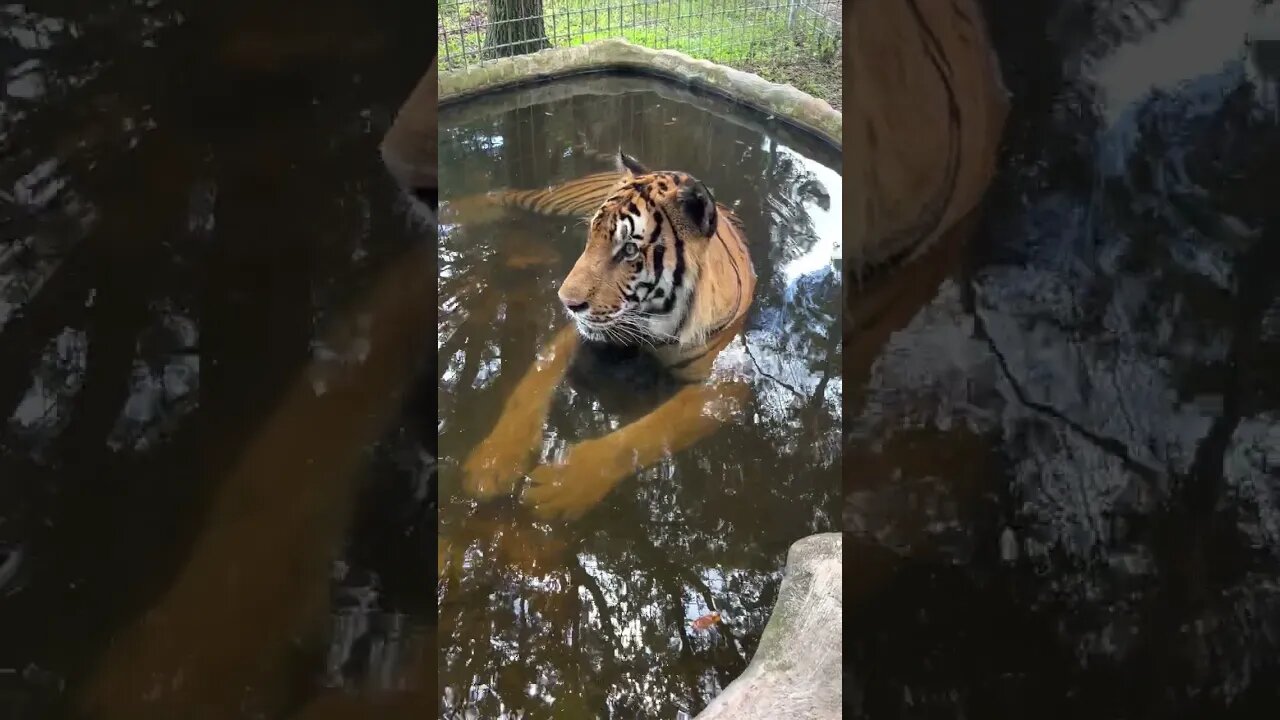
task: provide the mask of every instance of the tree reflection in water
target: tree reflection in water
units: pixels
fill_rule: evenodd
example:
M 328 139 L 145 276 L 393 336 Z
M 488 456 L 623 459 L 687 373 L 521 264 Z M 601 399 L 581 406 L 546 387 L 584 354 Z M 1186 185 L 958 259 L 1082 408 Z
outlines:
M 1111 3 L 1086 0 L 986 3 L 1013 103 L 998 177 L 987 196 L 985 219 L 975 227 L 968 267 L 942 280 L 850 385 L 866 401 L 848 417 L 855 434 L 845 466 L 867 467 L 846 499 L 845 522 L 857 547 L 849 575 L 863 579 L 851 608 L 850 695 L 867 718 L 964 714 L 989 717 L 1256 717 L 1276 714 L 1280 599 L 1274 579 L 1280 568 L 1278 441 L 1280 347 L 1275 330 L 1280 217 L 1273 196 L 1280 140 L 1272 102 L 1257 90 L 1271 82 L 1252 62 L 1242 40 L 1261 4 L 1247 0 Z
M 541 717 L 553 701 L 556 717 L 673 717 L 680 706 L 696 712 L 745 667 L 771 610 L 787 547 L 801 536 L 833 528 L 837 519 L 840 386 L 837 328 L 839 281 L 832 261 L 839 251 L 839 156 L 782 129 L 766 130 L 747 112 L 640 78 L 571 80 L 460 105 L 442 112 L 440 293 L 441 533 L 441 681 L 448 718 L 470 709 L 487 718 L 522 710 Z M 533 188 L 609 168 L 600 158 L 619 146 L 650 166 L 685 170 L 705 181 L 719 200 L 735 208 L 746 226 L 760 283 L 743 342 L 732 344 L 721 360 L 747 369 L 755 392 L 743 421 L 623 482 L 579 522 L 535 523 L 511 499 L 477 505 L 464 496 L 453 468 L 488 431 L 509 392 L 544 343 L 566 322 L 554 292 L 585 242 L 580 222 L 519 214 L 468 215 L 457 199 L 499 187 Z M 561 389 L 553 405 L 542 453 L 548 458 L 570 442 L 609 430 L 631 409 L 607 403 L 637 400 Z M 692 630 L 688 622 L 715 608 L 726 620 L 707 633 Z
M 434 253 L 394 207 L 396 192 L 377 158 L 377 143 L 395 108 L 427 63 L 418 28 L 430 26 L 423 9 L 323 0 L 303 9 L 236 2 L 56 0 L 0 7 L 0 55 L 11 60 L 0 107 L 0 546 L 0 714 L 22 718 L 59 716 L 76 706 L 100 718 L 280 716 L 301 706 L 308 717 L 358 717 L 401 700 L 418 709 L 435 705 L 432 687 L 434 599 L 421 569 L 429 564 L 434 494 L 422 486 L 416 446 L 432 425 L 395 417 L 426 357 Z M 367 693 L 325 694 L 315 685 L 332 643 L 330 683 Z M 355 612 L 342 603 L 367 587 Z M 329 620 L 357 618 L 332 632 Z M 339 601 L 328 601 L 331 574 Z

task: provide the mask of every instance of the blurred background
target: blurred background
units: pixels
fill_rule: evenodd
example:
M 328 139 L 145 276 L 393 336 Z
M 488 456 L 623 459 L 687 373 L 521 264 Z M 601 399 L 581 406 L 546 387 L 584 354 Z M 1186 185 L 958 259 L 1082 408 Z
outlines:
M 434 255 L 420 252 L 431 236 L 412 224 L 376 153 L 381 134 L 430 61 L 433 19 L 424 4 L 330 0 L 310 3 L 80 0 L 43 0 L 0 7 L 0 54 L 5 73 L 0 99 L 0 717 L 279 717 L 308 704 L 328 687 L 372 693 L 408 688 L 412 660 L 436 619 L 430 572 L 435 522 L 429 453 L 435 435 L 429 390 Z M 384 312 L 397 305 L 422 308 L 420 314 Z

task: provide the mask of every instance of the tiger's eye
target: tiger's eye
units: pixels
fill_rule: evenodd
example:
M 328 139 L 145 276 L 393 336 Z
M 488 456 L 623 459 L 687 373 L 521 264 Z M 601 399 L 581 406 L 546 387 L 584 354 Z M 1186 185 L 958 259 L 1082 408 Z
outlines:
M 628 242 L 624 244 L 623 250 L 624 256 L 629 257 L 635 255 L 637 251 L 637 247 L 635 243 L 631 242 Z

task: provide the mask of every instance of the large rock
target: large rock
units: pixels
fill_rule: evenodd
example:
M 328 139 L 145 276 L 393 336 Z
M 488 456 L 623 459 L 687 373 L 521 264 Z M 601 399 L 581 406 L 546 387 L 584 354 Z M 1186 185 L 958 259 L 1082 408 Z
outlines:
M 842 717 L 841 673 L 842 655 L 842 537 L 840 533 L 824 533 L 803 538 L 792 545 L 774 611 L 763 633 L 756 652 L 744 673 L 736 679 L 698 716 L 697 720 L 824 720 Z

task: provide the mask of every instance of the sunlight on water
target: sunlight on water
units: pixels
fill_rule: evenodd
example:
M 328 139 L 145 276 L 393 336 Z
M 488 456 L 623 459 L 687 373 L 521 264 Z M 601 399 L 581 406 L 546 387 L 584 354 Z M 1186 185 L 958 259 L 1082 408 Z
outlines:
M 1258 12 L 1256 0 L 1191 0 L 1179 16 L 1163 24 L 1156 25 L 1160 17 L 1149 18 L 1155 29 L 1134 42 L 1123 44 L 1110 51 L 1094 70 L 1094 75 L 1103 93 L 1102 100 L 1105 117 L 1113 123 L 1120 115 L 1154 91 L 1175 89 L 1177 85 L 1203 76 L 1206 70 L 1219 71 L 1230 61 L 1242 59 L 1244 55 L 1243 41 Z
M 809 201 L 804 207 L 812 219 L 818 240 L 802 255 L 786 263 L 780 270 L 790 283 L 805 275 L 832 267 L 832 261 L 841 258 L 843 233 L 842 229 L 843 195 L 839 192 L 825 194 L 822 202 Z M 795 161 L 801 164 L 817 178 L 819 184 L 829 188 L 837 188 L 841 185 L 839 173 L 821 163 L 794 152 L 784 149 Z

